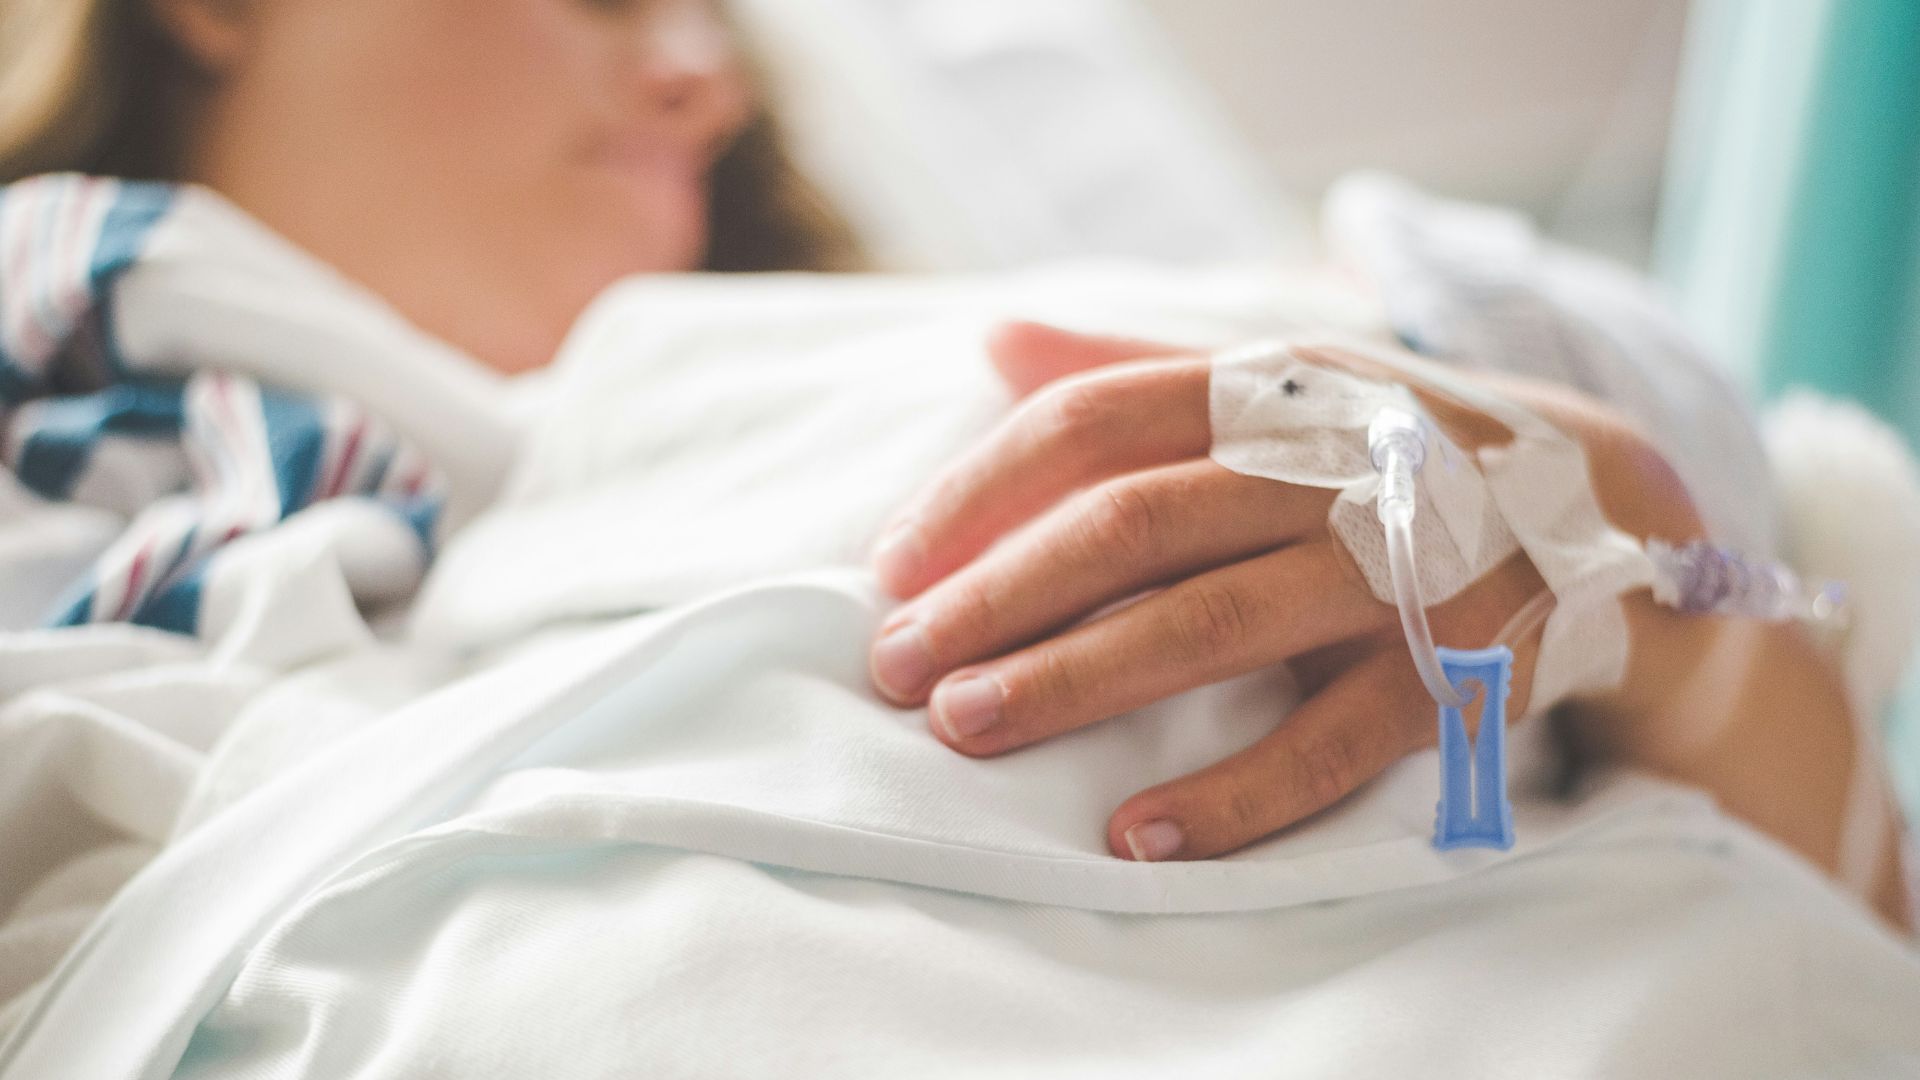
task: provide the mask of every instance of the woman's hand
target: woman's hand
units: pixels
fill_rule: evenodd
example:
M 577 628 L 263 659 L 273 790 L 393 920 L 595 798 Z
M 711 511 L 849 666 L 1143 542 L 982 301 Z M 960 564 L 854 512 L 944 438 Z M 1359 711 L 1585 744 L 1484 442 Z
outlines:
M 1194 351 L 1013 324 L 993 342 L 993 360 L 1024 403 L 994 433 L 948 470 L 883 534 L 874 556 L 883 586 L 908 601 L 883 624 L 871 656 L 876 685 L 899 704 L 929 703 L 935 734 L 960 752 L 989 757 L 1269 663 L 1288 663 L 1307 696 L 1287 721 L 1246 751 L 1130 798 L 1109 818 L 1108 847 L 1133 859 L 1204 858 L 1240 847 L 1330 805 L 1407 753 L 1434 744 L 1433 706 L 1415 673 L 1392 608 L 1372 597 L 1325 528 L 1332 493 L 1239 475 L 1210 461 L 1207 361 Z M 1882 790 L 1857 800 L 1856 733 L 1837 666 L 1794 625 L 1685 615 L 1655 604 L 1645 590 L 1622 597 L 1631 647 L 1620 687 L 1566 702 L 1564 735 L 1581 750 L 1625 760 L 1709 791 L 1724 808 L 1839 877 L 1847 815 L 1862 804 L 1884 839 L 1853 887 L 1894 927 L 1909 928 L 1894 802 Z M 1622 416 L 1564 387 L 1483 374 L 1470 377 L 1528 408 L 1582 444 L 1599 507 L 1612 524 L 1633 536 L 1685 541 L 1705 533 L 1681 482 L 1650 441 Z M 1469 647 L 1486 644 L 1544 584 L 1525 558 L 1517 555 L 1428 613 L 1438 642 Z M 1509 437 L 1497 423 L 1441 398 L 1422 401 L 1457 443 L 1472 448 Z M 1509 718 L 1526 715 L 1538 636 L 1517 640 Z M 1307 358 L 1364 376 L 1393 377 L 1365 358 L 1324 349 Z
M 1004 329 L 992 347 L 996 364 L 1024 400 L 1002 426 L 933 483 L 881 538 L 874 557 L 883 586 L 908 601 L 885 622 L 872 652 L 873 679 L 884 694 L 904 706 L 927 702 L 937 737 L 963 754 L 993 756 L 1261 666 L 1288 662 L 1308 695 L 1286 723 L 1250 747 L 1196 773 L 1138 793 L 1112 814 L 1107 841 L 1113 853 L 1138 859 L 1206 858 L 1244 845 L 1329 806 L 1406 754 L 1435 742 L 1433 707 L 1407 652 L 1394 608 L 1374 598 L 1326 527 L 1333 492 L 1237 474 L 1210 460 L 1209 361 L 1187 349 L 1085 337 L 1027 323 Z M 1429 614 L 1438 642 L 1483 647 L 1545 583 L 1518 554 Z M 1595 459 L 1632 484 L 1652 477 L 1665 496 L 1629 496 L 1628 516 L 1658 514 L 1666 537 L 1690 536 L 1691 510 L 1669 471 L 1606 447 L 1632 443 L 1583 402 L 1547 393 L 1545 410 L 1590 428 L 1602 446 Z M 1500 425 L 1446 401 L 1426 401 L 1439 423 L 1468 448 L 1509 437 Z M 1516 647 L 1511 717 L 1525 713 L 1538 639 L 1530 633 Z M 1380 376 L 1361 357 L 1321 350 L 1318 361 Z M 1157 589 L 1116 611 L 1102 608 Z

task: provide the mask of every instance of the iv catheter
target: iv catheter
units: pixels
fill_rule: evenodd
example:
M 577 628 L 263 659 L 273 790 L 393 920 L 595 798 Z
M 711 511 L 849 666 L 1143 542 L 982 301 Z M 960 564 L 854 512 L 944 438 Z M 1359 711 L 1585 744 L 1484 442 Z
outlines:
M 1413 528 L 1418 501 L 1417 477 L 1427 461 L 1432 422 L 1408 409 L 1389 406 L 1378 410 L 1368 428 L 1368 457 L 1378 476 L 1376 515 L 1384 529 L 1390 577 L 1404 635 L 1420 679 L 1437 706 L 1441 783 L 1433 845 L 1440 850 L 1469 846 L 1508 849 L 1513 843 L 1512 811 L 1508 796 L 1504 742 L 1513 658 L 1511 646 L 1545 618 L 1555 606 L 1552 591 L 1544 591 L 1518 611 L 1488 649 L 1464 650 L 1435 647 L 1417 573 Z M 1750 559 L 1702 540 L 1675 545 L 1649 538 L 1645 552 L 1652 563 L 1654 600 L 1684 613 L 1740 616 L 1771 621 L 1795 620 L 1844 636 L 1848 620 L 1845 586 L 1837 583 L 1809 584 L 1781 563 Z M 1473 699 L 1475 683 L 1485 696 L 1476 738 L 1466 737 L 1463 711 Z
M 1529 706 L 1539 710 L 1578 693 L 1600 693 L 1624 680 L 1631 647 L 1625 598 L 1647 588 L 1656 604 L 1680 612 L 1804 622 L 1844 639 L 1848 622 L 1844 588 L 1803 581 L 1784 565 L 1691 539 L 1670 543 L 1621 531 L 1603 512 L 1583 443 L 1524 406 L 1439 364 L 1346 340 L 1335 345 L 1385 369 L 1385 378 L 1344 370 L 1306 346 L 1263 342 L 1215 354 L 1209 381 L 1210 458 L 1234 472 L 1298 485 L 1341 490 L 1326 517 L 1331 535 L 1345 545 L 1370 594 L 1395 606 L 1417 677 L 1436 707 L 1441 778 L 1434 845 L 1508 848 L 1513 842 L 1504 746 L 1515 648 L 1529 644 Z M 1437 648 L 1424 604 L 1449 598 L 1517 554 L 1532 563 L 1541 587 L 1483 652 Z M 1507 430 L 1508 440 L 1470 450 L 1457 446 L 1421 404 L 1415 386 Z M 1469 708 L 1481 716 L 1474 739 L 1467 738 Z
M 1418 675 L 1437 704 L 1441 787 L 1433 846 L 1441 850 L 1470 846 L 1506 849 L 1513 845 L 1512 811 L 1507 792 L 1504 740 L 1507 702 L 1511 688 L 1512 650 L 1503 642 L 1478 651 L 1436 648 L 1426 614 L 1415 565 L 1413 523 L 1417 502 L 1417 476 L 1427 458 L 1427 422 L 1407 410 L 1388 407 L 1377 412 L 1368 430 L 1369 459 L 1379 475 L 1377 513 L 1385 532 L 1391 579 L 1402 626 Z M 1477 739 L 1467 739 L 1463 711 L 1473 699 L 1466 689 L 1477 683 L 1484 697 Z M 1530 620 L 1541 612 L 1532 602 L 1520 614 Z M 1513 623 L 1500 637 L 1515 636 Z

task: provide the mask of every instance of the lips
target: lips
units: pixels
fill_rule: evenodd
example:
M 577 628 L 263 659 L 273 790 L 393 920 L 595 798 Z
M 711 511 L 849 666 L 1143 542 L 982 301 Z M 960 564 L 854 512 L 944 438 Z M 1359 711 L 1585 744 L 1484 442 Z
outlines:
M 680 180 L 697 183 L 704 176 L 710 163 L 706 155 L 664 147 L 656 140 L 619 140 L 605 142 L 595 147 L 588 157 L 591 162 L 602 167 L 655 180 Z
M 656 129 L 626 128 L 607 135 L 607 128 L 577 159 L 590 186 L 591 228 L 620 255 L 621 273 L 696 269 L 703 249 L 709 205 L 709 174 L 715 160 L 705 139 L 696 144 Z
M 589 144 L 587 154 L 589 158 L 608 167 L 646 173 L 703 177 L 710 170 L 725 148 L 728 139 L 695 137 L 691 131 L 638 126 L 606 130 Z
M 707 179 L 710 163 L 704 155 L 691 154 L 660 146 L 657 142 L 644 145 L 632 143 L 612 143 L 604 145 L 588 156 L 589 169 L 610 180 L 621 193 L 621 201 L 628 202 L 658 229 L 670 218 L 702 219 L 706 211 Z

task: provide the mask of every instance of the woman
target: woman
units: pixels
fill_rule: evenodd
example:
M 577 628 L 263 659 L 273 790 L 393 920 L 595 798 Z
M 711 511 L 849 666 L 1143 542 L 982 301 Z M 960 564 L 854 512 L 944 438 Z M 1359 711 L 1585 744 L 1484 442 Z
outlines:
M 578 312 L 605 284 L 624 274 L 674 270 L 833 269 L 854 260 L 849 236 L 790 167 L 720 13 L 706 1 L 514 4 L 477 10 L 463 4 L 355 4 L 43 3 L 9 2 L 0 115 L 0 181 L 64 170 L 207 184 L 280 233 L 378 292 L 413 322 L 501 372 L 525 371 L 548 362 Z
M 852 259 L 845 233 L 787 166 L 722 13 L 709 0 L 415 0 L 144 0 L 11 3 L 0 180 L 65 169 L 203 184 L 379 295 L 413 323 L 501 373 L 543 366 L 588 300 L 622 275 L 666 271 L 845 267 Z M 997 341 L 994 360 L 1030 402 L 929 492 L 875 552 L 882 581 L 908 603 L 889 622 L 873 653 L 875 684 L 896 703 L 930 706 L 933 732 L 960 753 L 993 756 L 1247 669 L 1292 660 L 1313 695 L 1296 722 L 1218 765 L 1134 796 L 1111 817 L 1112 853 L 1141 860 L 1211 858 L 1300 821 L 1432 738 L 1431 713 L 1390 611 L 1345 575 L 1325 534 L 1326 495 L 1238 476 L 1207 460 L 1207 364 L 1175 348 L 1014 326 Z M 1635 648 L 1619 690 L 1570 703 L 1571 730 L 1583 743 L 1708 789 L 1726 806 L 1831 873 L 1837 868 L 1855 736 L 1833 666 L 1794 628 L 1676 616 L 1640 593 L 1626 600 Z M 1681 541 L 1702 533 L 1682 486 L 1627 421 L 1571 393 L 1516 382 L 1505 388 L 1586 444 L 1601 508 L 1627 533 Z M 1519 555 L 1433 613 L 1441 640 L 1489 638 L 1541 585 Z M 1889 826 L 1867 893 L 1887 921 L 1906 926 L 1898 849 Z M 1505 438 L 1486 418 L 1430 401 L 1458 437 L 1472 444 Z M 1524 711 L 1535 639 L 1522 644 L 1512 716 Z M 1145 601 L 1079 626 L 1080 618 L 1156 584 L 1168 586 Z M 1703 700 L 1730 703 L 1727 726 L 1698 731 Z M 1280 593 L 1310 598 L 1304 619 L 1260 600 Z M 1045 526 L 1017 545 L 989 545 L 1046 512 Z M 1728 679 L 1708 687 L 1690 677 L 1710 657 Z M 1871 811 L 1890 826 L 1895 812 L 1883 798 Z M 1325 363 L 1364 366 L 1362 358 L 1328 354 Z

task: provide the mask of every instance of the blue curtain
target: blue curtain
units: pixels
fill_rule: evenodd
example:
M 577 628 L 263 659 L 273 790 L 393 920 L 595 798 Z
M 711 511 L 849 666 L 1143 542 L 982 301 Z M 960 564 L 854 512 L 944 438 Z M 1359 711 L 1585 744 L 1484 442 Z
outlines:
M 1692 10 L 1656 261 L 1683 314 L 1756 394 L 1770 396 L 1797 384 L 1857 400 L 1905 433 L 1910 447 L 1920 444 L 1920 0 L 1696 0 Z M 1920 815 L 1920 669 L 1889 720 L 1889 735 L 1910 807 Z

